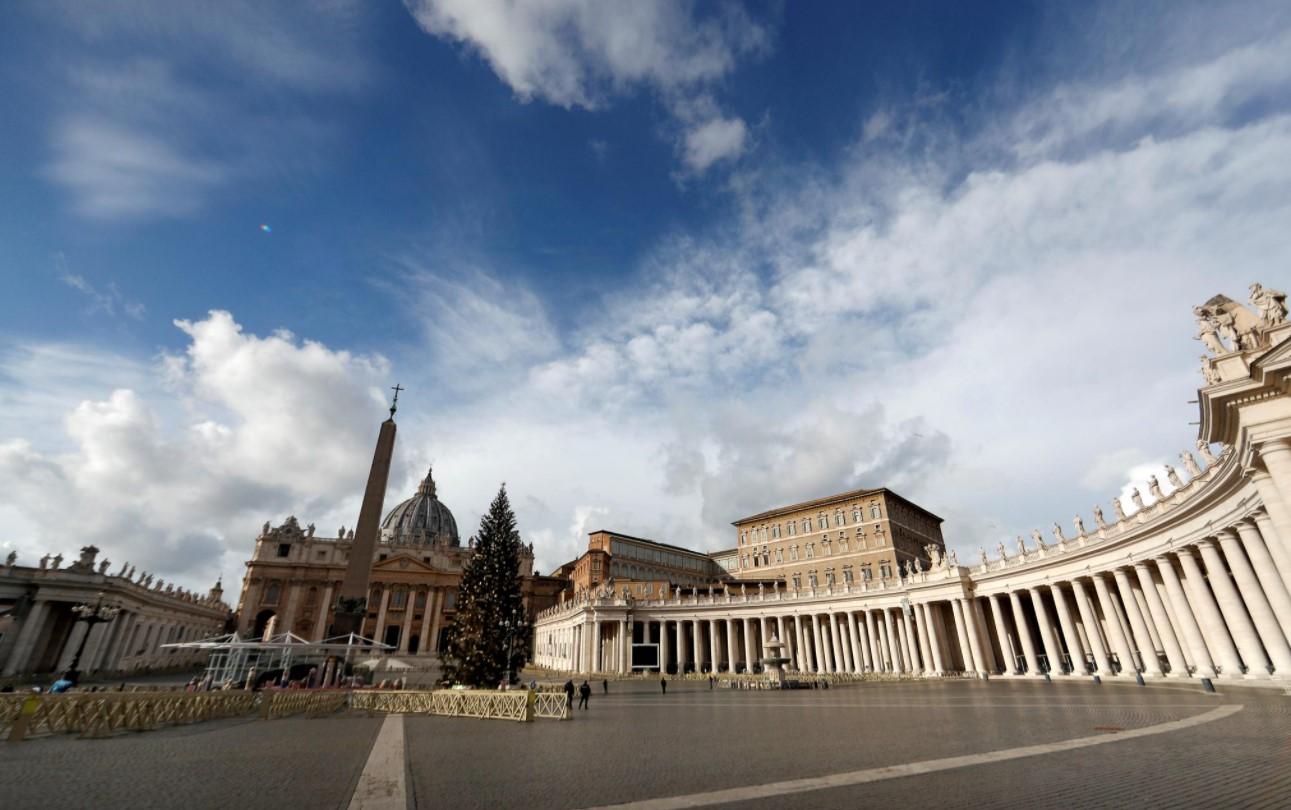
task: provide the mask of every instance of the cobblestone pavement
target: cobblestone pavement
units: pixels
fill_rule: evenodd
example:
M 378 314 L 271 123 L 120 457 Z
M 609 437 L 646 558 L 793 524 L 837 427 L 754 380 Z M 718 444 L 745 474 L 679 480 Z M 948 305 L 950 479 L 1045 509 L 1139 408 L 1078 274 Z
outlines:
M 861 685 L 823 690 L 782 692 L 710 691 L 705 684 L 675 684 L 662 696 L 656 683 L 611 683 L 611 695 L 593 694 L 591 709 L 572 722 L 539 721 L 531 724 L 418 716 L 404 718 L 410 807 L 493 808 L 578 808 L 752 786 L 1105 735 L 1193 718 L 1222 706 L 1241 703 L 1242 711 L 1203 725 L 1073 750 L 842 787 L 755 796 L 760 806 L 850 808 L 865 804 L 896 807 L 1094 807 L 1136 804 L 1198 807 L 1291 806 L 1291 696 L 1271 690 L 1222 689 L 1219 696 L 1207 695 L 1190 683 L 1146 687 L 994 680 Z M 102 740 L 56 737 L 0 746 L 0 808 L 122 807 L 245 808 L 346 807 L 383 719 L 351 714 L 322 719 L 223 721 Z
M 202 808 L 346 808 L 382 719 L 355 715 L 319 719 L 293 718 L 269 721 L 250 719 L 224 720 L 103 739 L 78 739 L 70 735 L 36 738 L 16 744 L 0 743 L 0 808 L 7 810 L 82 808 L 183 808 L 191 810 Z

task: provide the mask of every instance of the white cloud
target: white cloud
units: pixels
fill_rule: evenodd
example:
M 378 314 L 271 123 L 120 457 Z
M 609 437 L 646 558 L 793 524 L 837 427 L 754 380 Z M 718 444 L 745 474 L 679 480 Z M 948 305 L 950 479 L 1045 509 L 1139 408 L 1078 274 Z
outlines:
M 735 4 L 725 4 L 704 14 L 688 1 L 638 2 L 631 0 L 406 0 L 409 10 L 427 33 L 459 42 L 480 55 L 521 100 L 539 99 L 564 107 L 602 108 L 612 96 L 645 88 L 660 94 L 680 126 L 677 148 L 688 168 L 699 174 L 720 160 L 737 158 L 744 150 L 747 134 L 742 119 L 711 113 L 698 121 L 688 110 L 698 101 L 715 109 L 716 105 L 704 90 L 731 73 L 740 59 L 767 50 L 770 34 Z

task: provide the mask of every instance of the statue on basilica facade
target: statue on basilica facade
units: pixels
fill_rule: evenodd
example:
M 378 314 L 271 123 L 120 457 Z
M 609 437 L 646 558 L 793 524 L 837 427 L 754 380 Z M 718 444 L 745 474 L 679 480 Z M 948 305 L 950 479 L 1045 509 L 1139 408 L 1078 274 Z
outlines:
M 10 568 L 14 567 L 18 555 L 16 551 L 10 551 L 6 558 L 6 567 Z
M 271 530 L 271 521 L 265 521 L 262 528 L 262 536 L 268 536 Z
M 1165 464 L 1164 468 L 1166 472 L 1167 479 L 1176 490 L 1183 488 L 1184 483 L 1175 469 L 1171 465 Z
M 111 562 L 106 558 L 101 561 L 98 567 L 98 573 L 103 576 L 106 572 Z
M 1207 355 L 1200 356 L 1201 364 L 1201 371 L 1206 385 L 1214 385 L 1222 381 L 1217 368 Z
M 307 525 L 306 536 L 309 538 L 313 538 L 315 531 L 315 524 L 311 523 Z
M 957 558 L 957 552 L 953 549 L 949 549 L 947 552 L 946 557 L 948 565 L 952 567 L 958 567 L 959 565 Z
M 1259 282 L 1250 285 L 1250 302 L 1255 308 L 1265 326 L 1271 326 L 1283 323 L 1287 317 L 1286 294 L 1282 292 L 1263 287 Z

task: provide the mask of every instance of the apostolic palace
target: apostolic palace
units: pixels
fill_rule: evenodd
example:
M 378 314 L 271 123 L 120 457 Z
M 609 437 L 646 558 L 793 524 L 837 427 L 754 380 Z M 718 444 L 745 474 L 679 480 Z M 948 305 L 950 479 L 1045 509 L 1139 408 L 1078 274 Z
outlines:
M 883 488 L 864 489 L 771 510 L 734 522 L 736 548 L 709 557 L 711 583 L 676 576 L 677 547 L 605 532 L 595 534 L 587 555 L 568 567 L 574 578 L 561 603 L 541 613 L 535 625 L 534 660 L 545 667 L 583 672 L 758 670 L 766 649 L 782 644 L 791 669 L 803 673 L 892 672 L 931 675 L 975 675 L 1144 678 L 1291 679 L 1291 331 L 1283 294 L 1253 284 L 1249 308 L 1220 294 L 1195 309 L 1205 354 L 1196 453 L 1180 453 L 1181 471 L 1166 465 L 1164 482 L 1150 477 L 1146 494 L 1134 489 L 1127 505 L 1113 498 L 1110 514 L 1095 506 L 1090 521 L 1077 514 L 1069 532 L 1055 522 L 1048 537 L 1038 530 L 965 561 L 944 547 L 939 517 Z

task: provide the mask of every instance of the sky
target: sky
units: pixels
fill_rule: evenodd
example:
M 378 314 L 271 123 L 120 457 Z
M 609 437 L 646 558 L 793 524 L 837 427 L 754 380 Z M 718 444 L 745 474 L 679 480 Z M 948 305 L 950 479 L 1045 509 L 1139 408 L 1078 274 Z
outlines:
M 396 2 L 19 2 L 0 12 L 0 548 L 27 563 L 93 543 L 110 559 L 202 591 L 220 577 L 235 592 L 261 524 L 294 515 L 326 536 L 354 523 L 390 385 L 404 385 L 387 508 L 412 494 L 429 465 L 465 539 L 503 482 L 542 572 L 577 556 L 589 531 L 605 528 L 709 551 L 735 545 L 734 520 L 772 507 L 859 487 L 887 486 L 936 513 L 961 560 L 1034 528 L 1073 524 L 1194 446 L 1200 348 L 1190 308 L 1219 292 L 1245 302 L 1250 282 L 1287 290 L 1291 245 L 1291 9 L 1285 2 L 686 2 L 682 0 L 411 0 Z

